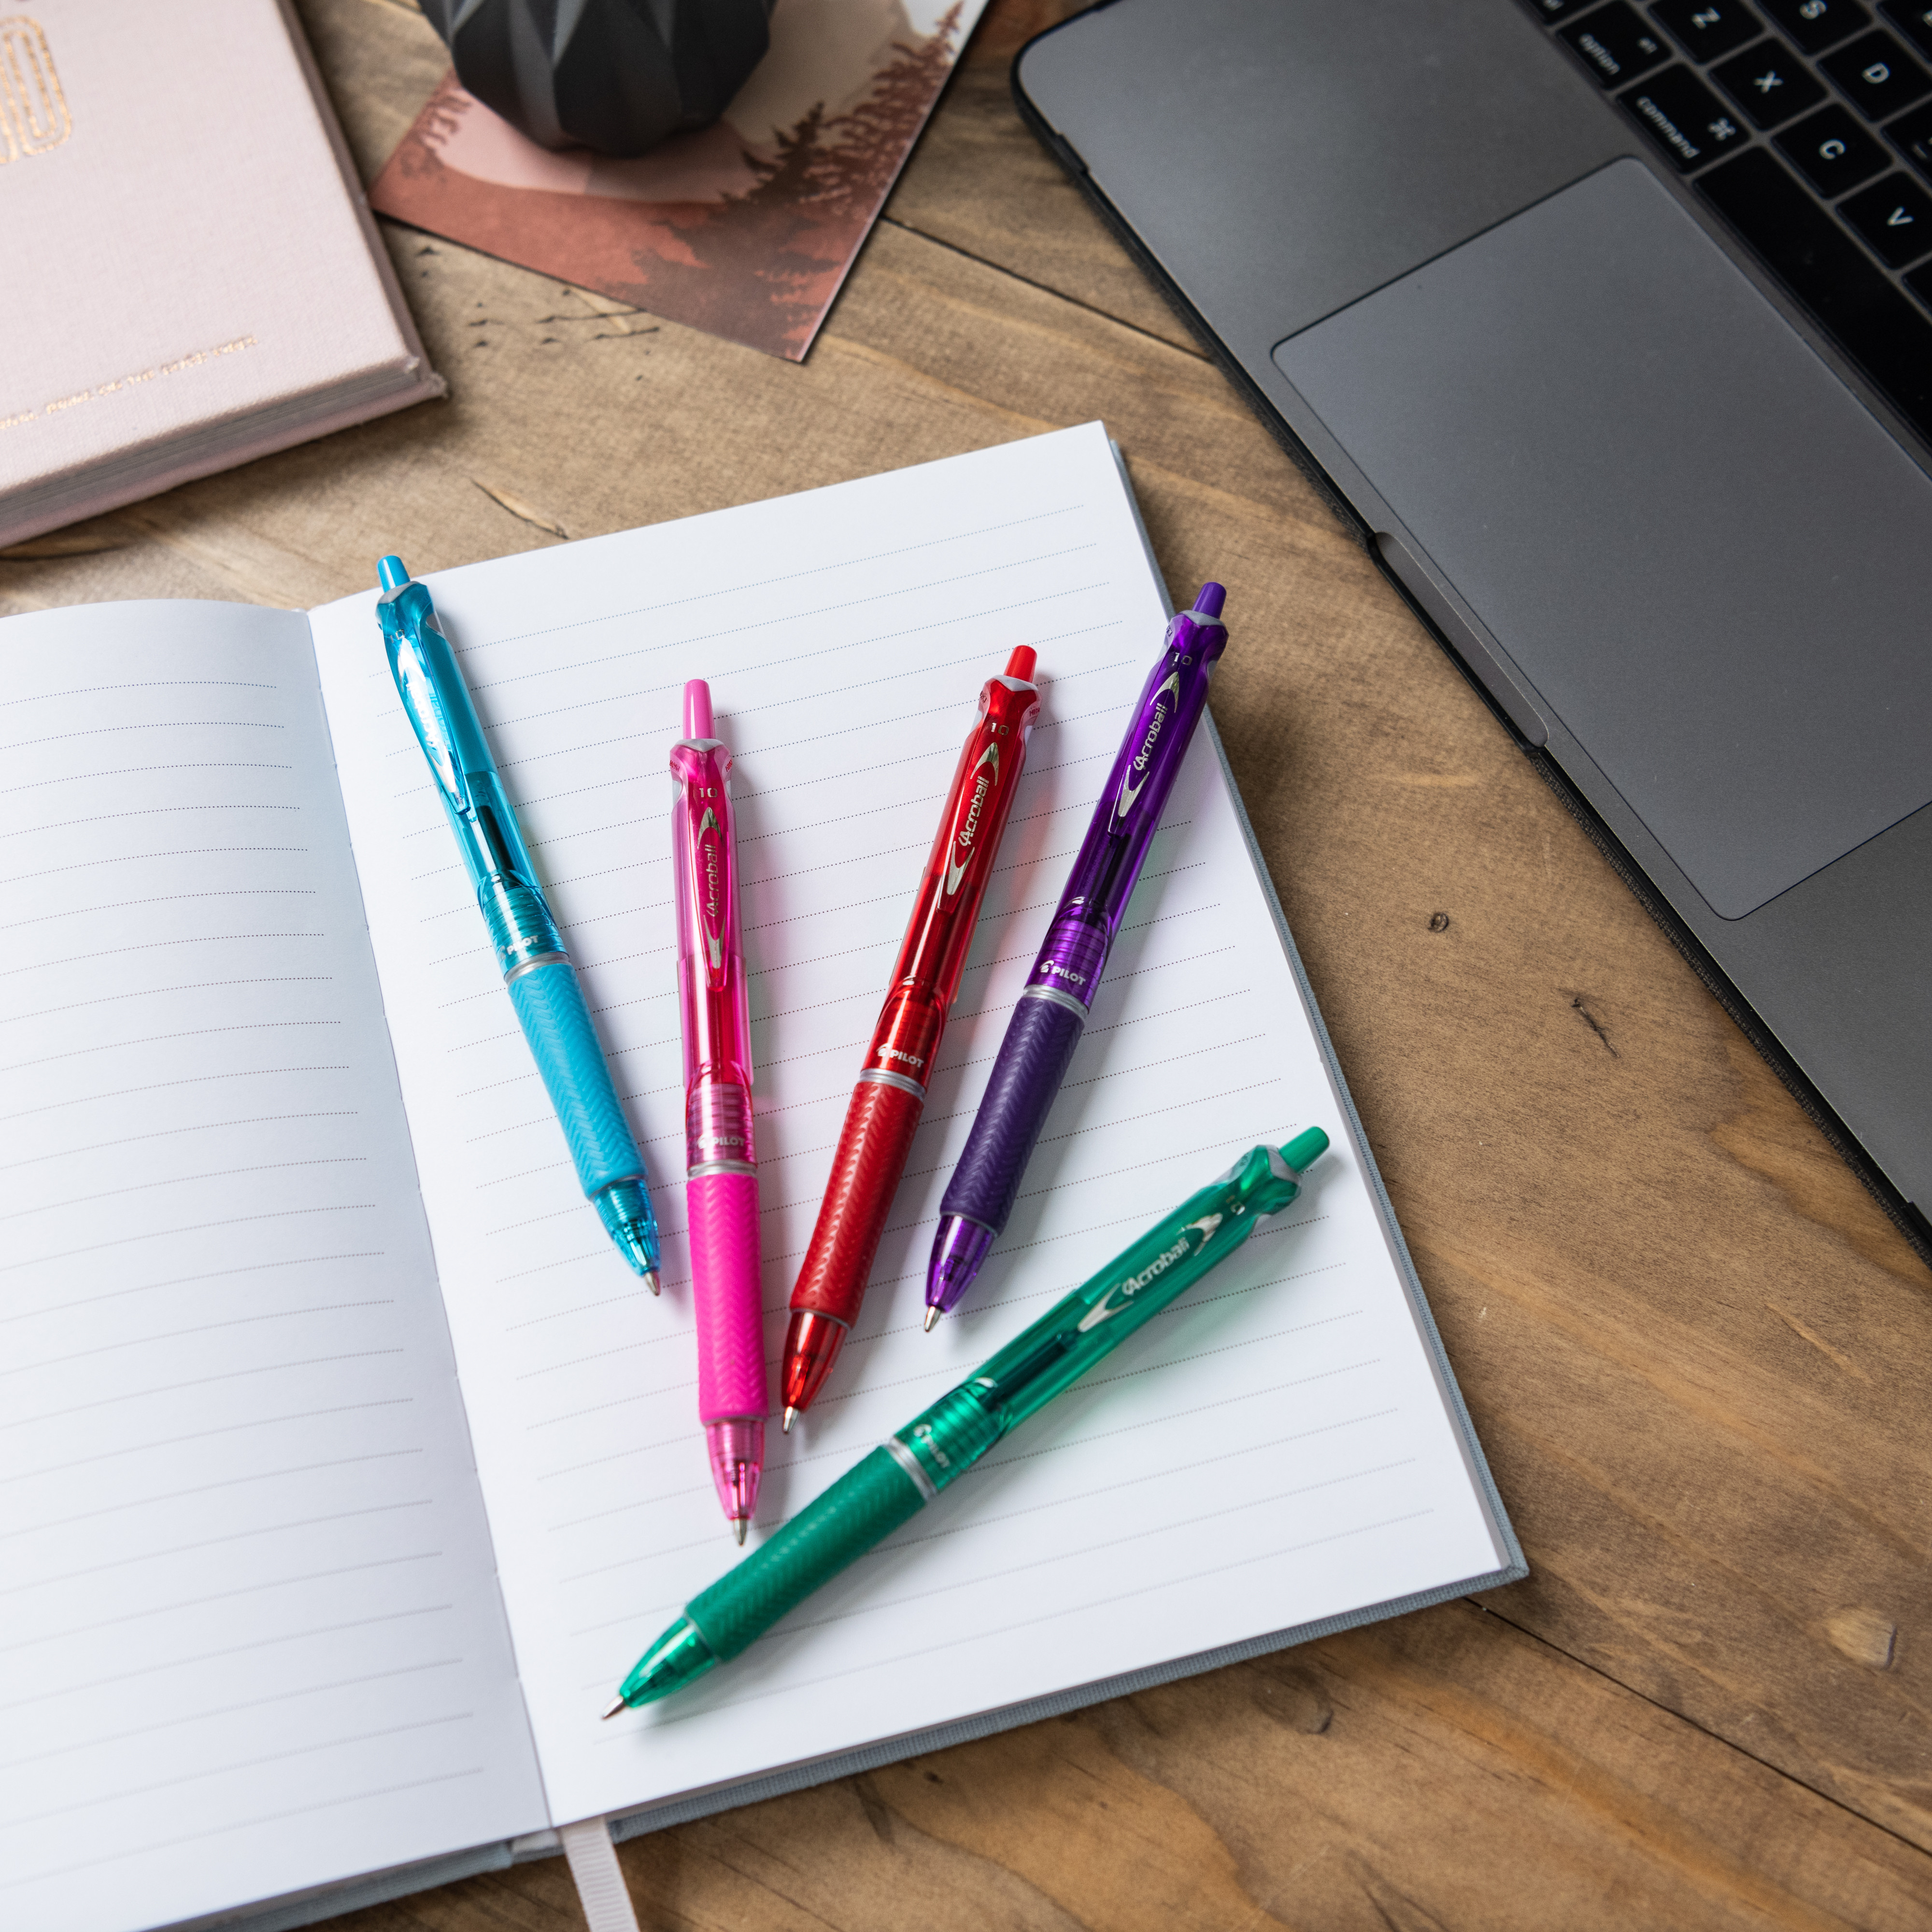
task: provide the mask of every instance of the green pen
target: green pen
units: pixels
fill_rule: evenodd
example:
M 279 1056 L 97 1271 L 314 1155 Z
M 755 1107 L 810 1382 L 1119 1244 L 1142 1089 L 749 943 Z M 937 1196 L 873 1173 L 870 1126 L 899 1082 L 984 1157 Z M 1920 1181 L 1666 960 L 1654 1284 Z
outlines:
M 1330 1146 L 1324 1131 L 1311 1127 L 1279 1150 L 1258 1145 L 1226 1173 L 1190 1197 L 912 1422 L 876 1448 L 770 1538 L 692 1601 L 632 1670 L 604 1717 L 658 1700 L 739 1654 L 803 1600 L 910 1519 L 1001 1440 L 1238 1249 L 1264 1217 L 1283 1211 L 1298 1197 L 1301 1173 Z

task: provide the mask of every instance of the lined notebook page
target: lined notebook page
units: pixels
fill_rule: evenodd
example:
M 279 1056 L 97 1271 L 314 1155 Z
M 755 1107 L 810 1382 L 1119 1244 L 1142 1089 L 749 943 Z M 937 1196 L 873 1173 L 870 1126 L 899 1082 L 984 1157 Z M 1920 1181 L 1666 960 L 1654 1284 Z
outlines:
M 507 1638 L 302 619 L 228 604 L 100 604 L 8 620 L 0 634 L 0 1924 L 72 1931 L 163 1923 L 530 1829 L 544 1813 Z
M 314 614 L 324 688 L 518 1652 L 555 1816 L 617 1810 L 1495 1569 L 1498 1558 L 1211 751 L 1204 739 L 1185 770 L 1015 1220 L 962 1316 L 922 1334 L 922 1273 L 940 1192 L 1166 617 L 1112 452 L 1097 424 L 832 489 L 451 572 L 430 582 L 567 933 L 649 1160 L 668 1238 L 662 1301 L 638 1290 L 576 1192 L 561 1138 L 494 971 L 464 877 L 386 676 L 368 597 Z M 787 1298 L 977 688 L 1021 643 L 1038 650 L 1045 702 L 944 1052 L 860 1324 L 826 1394 L 789 1439 L 773 1426 L 757 1534 L 768 1532 L 1150 1223 L 1252 1144 L 1321 1122 L 1338 1140 L 1305 1204 L 754 1650 L 682 1699 L 604 1724 L 598 1714 L 643 1646 L 735 1556 L 709 1481 L 695 1415 L 668 831 L 668 760 L 683 680 L 707 676 L 736 768 L 763 1194 L 767 1340 L 776 1370 Z M 1229 596 L 1234 651 L 1243 648 L 1239 584 Z

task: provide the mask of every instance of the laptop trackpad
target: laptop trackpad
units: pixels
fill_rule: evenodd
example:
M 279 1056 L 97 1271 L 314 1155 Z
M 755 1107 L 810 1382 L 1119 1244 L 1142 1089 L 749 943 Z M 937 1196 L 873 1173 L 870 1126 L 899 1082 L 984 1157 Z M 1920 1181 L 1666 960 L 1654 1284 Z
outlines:
M 1932 483 L 1639 163 L 1614 164 L 1281 344 L 1274 361 L 1716 913 L 1738 918 L 1932 800 Z

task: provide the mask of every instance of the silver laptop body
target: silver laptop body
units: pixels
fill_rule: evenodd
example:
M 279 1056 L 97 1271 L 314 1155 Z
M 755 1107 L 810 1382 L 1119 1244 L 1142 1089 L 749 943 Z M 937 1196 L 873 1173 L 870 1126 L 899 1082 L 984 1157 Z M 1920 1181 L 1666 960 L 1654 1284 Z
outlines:
M 1911 147 L 1932 106 L 1866 98 L 1886 86 L 1792 38 L 1768 8 L 1857 58 L 1888 46 L 1914 59 L 1913 20 L 1932 38 L 1932 10 L 1822 0 L 1114 0 L 1035 39 L 1015 64 L 1020 109 L 1454 658 L 1660 922 L 1928 1259 L 1932 1253 L 1932 214 L 1919 209 L 1932 155 Z M 1848 192 L 1830 176 L 1835 141 L 1867 170 Z M 1766 75 L 1813 104 L 1750 106 Z

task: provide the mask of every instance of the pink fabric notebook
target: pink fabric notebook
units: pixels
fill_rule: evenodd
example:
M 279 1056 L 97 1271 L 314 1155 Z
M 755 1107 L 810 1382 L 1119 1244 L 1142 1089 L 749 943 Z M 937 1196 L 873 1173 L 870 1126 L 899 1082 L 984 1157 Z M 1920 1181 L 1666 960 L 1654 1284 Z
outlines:
M 27 0 L 33 10 L 0 19 L 0 214 L 10 269 L 0 366 L 0 546 L 441 392 L 403 301 L 298 27 L 279 0 Z

